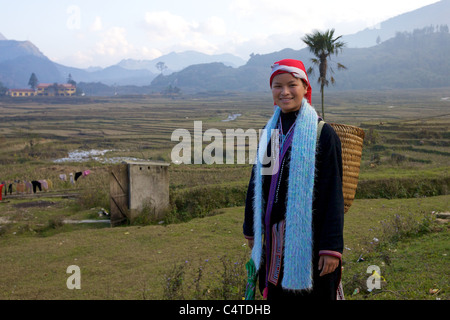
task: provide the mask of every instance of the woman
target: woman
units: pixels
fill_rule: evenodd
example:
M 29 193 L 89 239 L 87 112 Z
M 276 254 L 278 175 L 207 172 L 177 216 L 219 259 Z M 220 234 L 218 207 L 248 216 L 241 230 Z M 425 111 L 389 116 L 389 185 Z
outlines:
M 258 152 L 259 156 L 253 170 L 249 185 L 245 211 L 244 234 L 252 248 L 252 258 L 259 273 L 259 287 L 266 299 L 307 298 L 335 300 L 340 280 L 343 243 L 344 203 L 342 191 L 342 170 L 341 147 L 339 138 L 330 125 L 323 123 L 311 105 L 311 88 L 303 62 L 296 60 L 286 59 L 275 63 L 272 67 L 270 83 L 276 110 L 264 129 L 267 133 L 278 132 L 279 141 L 272 141 L 274 138 L 261 139 Z M 272 171 L 268 167 L 266 157 L 275 157 L 276 165 L 271 164 Z

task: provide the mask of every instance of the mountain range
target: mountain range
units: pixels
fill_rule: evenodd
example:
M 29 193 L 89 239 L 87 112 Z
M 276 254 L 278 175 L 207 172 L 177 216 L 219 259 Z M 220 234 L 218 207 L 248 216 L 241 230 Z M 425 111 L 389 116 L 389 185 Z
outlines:
M 402 14 L 382 22 L 370 28 L 367 28 L 361 31 L 351 35 L 344 35 L 341 40 L 345 41 L 351 48 L 370 47 L 376 45 L 378 41 L 385 41 L 395 36 L 397 32 L 410 32 L 416 29 L 421 29 L 426 26 L 435 25 L 433 26 L 446 25 L 450 25 L 450 0 L 441 0 L 441 1 L 421 8 L 413 11 Z
M 34 71 L 41 83 L 66 82 L 69 75 L 92 94 L 116 91 L 110 87 L 127 87 L 127 93 L 158 92 L 170 86 L 180 88 L 182 92 L 219 91 L 235 90 L 240 91 L 267 91 L 266 81 L 268 69 L 273 62 L 285 58 L 294 58 L 309 62 L 311 56 L 306 48 L 301 50 L 285 49 L 270 54 L 254 55 L 247 61 L 230 54 L 208 55 L 193 51 L 177 53 L 173 52 L 154 60 L 141 60 L 127 59 L 107 68 L 95 68 L 83 69 L 66 66 L 52 62 L 34 45 L 28 41 L 7 40 L 0 32 L 0 83 L 9 88 L 26 88 L 30 76 Z M 376 27 L 363 30 L 355 34 L 342 36 L 347 46 L 337 60 L 350 69 L 339 73 L 338 89 L 359 89 L 363 87 L 381 88 L 386 87 L 450 86 L 448 76 L 450 72 L 448 54 L 450 47 L 448 30 L 442 27 L 450 25 L 450 0 L 441 1 L 382 22 Z M 166 69 L 158 70 L 156 66 L 157 62 L 163 62 Z M 417 62 L 421 62 L 420 77 L 411 70 L 418 72 Z
M 334 75 L 336 82 L 335 86 L 330 85 L 329 90 L 391 89 L 396 88 L 425 88 L 450 87 L 450 60 L 448 54 L 450 47 L 450 33 L 437 31 L 425 28 L 412 33 L 400 33 L 395 37 L 376 46 L 368 48 L 346 48 L 335 60 L 347 67 L 347 70 L 337 71 Z M 154 79 L 150 88 L 154 92 L 162 91 L 168 87 L 178 87 L 184 92 L 189 93 L 213 91 L 227 91 L 260 92 L 269 90 L 268 77 L 270 70 L 269 66 L 274 62 L 287 58 L 303 60 L 307 65 L 312 56 L 307 48 L 301 50 L 285 49 L 281 51 L 264 55 L 255 55 L 245 65 L 238 68 L 232 68 L 219 63 L 195 65 L 170 75 L 161 75 Z M 314 92 L 318 92 L 317 76 L 311 75 L 310 80 Z
M 49 59 L 30 41 L 22 41 L 8 40 L 0 33 L 0 80 L 6 87 L 15 88 L 26 87 L 30 76 L 34 72 L 41 83 L 65 82 L 70 74 L 77 82 L 100 82 L 104 84 L 117 86 L 128 85 L 142 86 L 149 85 L 153 79 L 161 73 L 155 65 L 159 62 L 163 62 L 167 69 L 163 70 L 164 75 L 181 70 L 190 65 L 214 62 L 220 62 L 232 67 L 239 67 L 247 62 L 236 56 L 230 54 L 210 55 L 193 51 L 189 51 L 178 53 L 173 52 L 153 60 L 136 60 L 130 59 L 122 60 L 118 64 L 104 68 L 95 68 L 83 69 L 66 66 L 53 62 Z

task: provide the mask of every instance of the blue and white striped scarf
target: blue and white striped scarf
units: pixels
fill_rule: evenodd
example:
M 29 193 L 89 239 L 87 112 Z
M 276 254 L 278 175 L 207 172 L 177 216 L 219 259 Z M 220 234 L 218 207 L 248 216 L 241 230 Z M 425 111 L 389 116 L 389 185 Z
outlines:
M 287 198 L 286 215 L 286 221 L 283 280 L 281 284 L 283 288 L 293 290 L 312 289 L 312 210 L 315 169 L 315 158 L 316 152 L 318 116 L 315 110 L 304 98 L 295 125 L 295 129 L 291 149 Z M 274 113 L 265 128 L 259 144 L 258 158 L 255 166 L 255 192 L 253 200 L 254 218 L 254 246 L 252 252 L 252 258 L 258 270 L 261 265 L 262 249 L 263 219 L 266 207 L 262 194 L 263 169 L 261 161 L 266 153 L 271 132 L 276 129 L 281 110 L 277 105 Z

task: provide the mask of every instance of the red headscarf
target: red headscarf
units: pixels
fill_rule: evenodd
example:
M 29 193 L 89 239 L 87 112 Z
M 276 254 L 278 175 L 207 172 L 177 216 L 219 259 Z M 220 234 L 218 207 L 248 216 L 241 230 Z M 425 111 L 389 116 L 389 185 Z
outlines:
M 276 75 L 284 73 L 289 73 L 296 78 L 302 79 L 306 82 L 308 86 L 307 93 L 305 97 L 311 105 L 311 98 L 312 90 L 307 74 L 306 70 L 303 63 L 301 61 L 292 59 L 285 59 L 274 63 L 272 67 L 272 71 L 270 79 L 270 86 L 272 86 L 273 79 Z

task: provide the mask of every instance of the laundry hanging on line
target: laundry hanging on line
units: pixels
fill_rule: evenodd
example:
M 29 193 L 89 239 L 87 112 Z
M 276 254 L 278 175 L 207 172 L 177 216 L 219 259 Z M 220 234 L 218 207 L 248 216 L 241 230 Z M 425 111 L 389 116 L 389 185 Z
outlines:
M 82 176 L 83 173 L 81 172 L 76 172 L 75 175 L 75 181 L 77 181 L 80 176 Z
M 39 181 L 35 181 L 35 180 L 31 182 L 33 186 L 33 193 L 36 193 L 38 187 L 39 191 L 42 191 L 41 183 Z
M 25 193 L 35 193 L 39 191 L 47 191 L 52 189 L 53 185 L 52 181 L 48 179 L 42 179 L 40 180 L 34 180 L 30 181 L 22 180 L 16 180 L 12 183 L 10 180 L 2 181 L 1 184 L 0 194 L 3 195 L 3 188 L 4 190 L 5 197 L 9 192 L 12 196 L 13 191 L 18 194 Z M 69 179 L 72 184 L 75 185 L 75 181 L 82 177 L 88 176 L 92 172 L 89 170 L 84 170 L 74 173 L 70 173 L 70 177 Z M 59 179 L 63 181 L 67 181 L 67 174 L 59 174 Z

